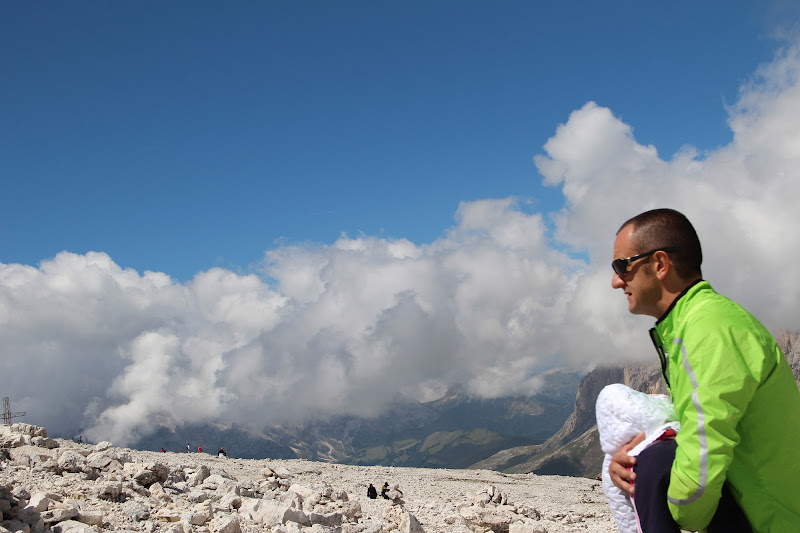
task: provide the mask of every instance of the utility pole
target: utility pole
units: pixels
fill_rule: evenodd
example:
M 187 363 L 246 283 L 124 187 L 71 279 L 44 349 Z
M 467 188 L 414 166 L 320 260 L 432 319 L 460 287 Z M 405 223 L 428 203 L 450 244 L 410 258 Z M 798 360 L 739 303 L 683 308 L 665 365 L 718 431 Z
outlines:
M 9 425 L 12 418 L 20 417 L 26 415 L 26 412 L 22 412 L 12 413 L 10 410 L 10 403 L 8 397 L 3 397 L 3 408 L 2 417 L 4 425 Z

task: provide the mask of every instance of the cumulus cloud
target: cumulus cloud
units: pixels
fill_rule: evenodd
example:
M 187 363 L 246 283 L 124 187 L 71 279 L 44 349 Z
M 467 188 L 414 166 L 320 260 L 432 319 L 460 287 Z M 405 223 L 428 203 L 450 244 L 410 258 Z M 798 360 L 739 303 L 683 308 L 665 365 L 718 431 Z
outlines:
M 485 397 L 537 390 L 536 373 L 558 365 L 582 369 L 602 362 L 653 357 L 645 334 L 651 320 L 628 315 L 624 298 L 610 289 L 611 249 L 615 231 L 623 220 L 652 207 L 669 206 L 684 212 L 694 221 L 705 247 L 705 276 L 722 292 L 745 304 L 771 328 L 797 327 L 799 280 L 790 273 L 800 236 L 793 209 L 800 197 L 800 52 L 796 44 L 781 51 L 746 84 L 729 112 L 732 143 L 704 154 L 688 147 L 666 159 L 654 147 L 638 144 L 632 127 L 593 101 L 572 113 L 534 160 L 546 183 L 562 189 L 567 202 L 559 213 L 532 213 L 520 198 L 490 199 L 463 203 L 442 239 L 419 245 L 403 239 L 343 236 L 330 245 L 287 245 L 268 250 L 260 275 L 241 275 L 220 268 L 197 274 L 191 282 L 179 284 L 164 274 L 123 269 L 104 253 L 61 253 L 37 267 L 0 263 L 0 349 L 4 355 L 0 384 L 17 409 L 36 413 L 36 421 L 63 435 L 80 430 L 90 438 L 124 444 L 149 431 L 154 423 L 233 422 L 258 426 L 338 413 L 374 415 L 398 396 L 430 400 L 456 382 Z

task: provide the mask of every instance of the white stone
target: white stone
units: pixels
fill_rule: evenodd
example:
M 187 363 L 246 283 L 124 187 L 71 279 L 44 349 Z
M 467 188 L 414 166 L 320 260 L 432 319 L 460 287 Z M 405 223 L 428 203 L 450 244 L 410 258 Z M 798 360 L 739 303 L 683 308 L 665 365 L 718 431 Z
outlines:
M 191 502 L 196 503 L 200 503 L 209 499 L 211 499 L 209 495 L 206 491 L 200 490 L 192 490 L 186 495 L 186 499 Z
M 230 515 L 222 515 L 218 517 L 215 517 L 212 521 L 208 523 L 210 530 L 214 533 L 241 533 L 241 528 L 238 519 Z
M 198 513 L 189 512 L 183 514 L 181 521 L 188 521 L 191 525 L 196 526 L 200 526 L 204 525 L 207 519 L 205 515 Z
M 214 513 L 210 502 L 206 502 L 202 503 L 192 506 L 191 511 L 192 513 L 202 515 L 205 521 L 209 520 L 213 517 Z
M 516 513 L 514 508 L 507 506 L 490 506 L 486 507 L 474 506 L 461 508 L 460 512 L 461 516 L 467 525 L 474 531 L 481 531 L 490 530 L 496 533 L 504 533 L 509 531 L 510 524 L 522 518 L 519 514 Z
M 509 533 L 548 533 L 547 530 L 544 526 L 528 523 L 515 522 L 509 525 Z
M 237 490 L 236 483 L 232 480 L 223 477 L 217 474 L 213 474 L 204 479 L 200 488 L 207 490 L 216 490 L 222 493 L 235 491 Z
M 37 436 L 35 437 L 31 437 L 31 444 L 34 446 L 46 448 L 53 449 L 58 447 L 58 443 L 53 439 L 46 437 Z
M 42 519 L 47 523 L 53 523 L 66 521 L 78 517 L 79 511 L 76 507 L 68 506 L 63 507 L 51 508 L 50 509 L 41 513 Z
M 191 486 L 196 486 L 201 484 L 209 477 L 210 473 L 209 468 L 205 465 L 201 465 L 197 470 L 187 477 L 186 482 Z
M 51 530 L 55 533 L 97 533 L 98 529 L 95 527 L 78 521 L 68 520 L 59 523 L 52 526 Z
M 293 507 L 289 507 L 284 510 L 284 512 L 280 522 L 284 524 L 288 522 L 294 522 L 299 524 L 303 526 L 310 526 L 311 522 L 307 514 L 303 512 L 303 511 Z
M 166 532 L 169 533 L 192 533 L 192 527 L 190 523 L 185 521 L 180 521 L 171 524 L 167 527 Z
M 289 487 L 288 491 L 298 495 L 300 498 L 300 503 L 303 503 L 308 500 L 314 500 L 319 501 L 321 495 L 316 491 L 309 487 L 295 483 Z
M 94 452 L 86 457 L 86 462 L 89 467 L 99 469 L 103 469 L 107 467 L 113 460 L 113 458 L 107 454 L 100 452 Z
M 149 487 L 150 496 L 161 502 L 171 502 L 173 501 L 171 496 L 165 492 L 163 487 L 161 483 L 155 483 Z
M 181 513 L 179 510 L 172 508 L 162 508 L 157 511 L 154 518 L 160 521 L 169 522 L 179 522 L 181 519 Z
M 86 464 L 86 458 L 82 455 L 72 450 L 66 450 L 58 457 L 58 467 L 67 472 L 82 472 Z
M 288 479 L 292 477 L 292 474 L 285 467 L 279 466 L 270 466 L 269 468 L 271 469 L 275 477 L 283 479 Z
M 229 509 L 230 510 L 239 509 L 242 504 L 242 498 L 233 492 L 229 492 L 220 498 L 219 503 L 220 505 Z
M 309 521 L 313 524 L 317 524 L 328 527 L 339 527 L 343 522 L 344 518 L 342 514 L 334 512 L 335 513 L 324 513 L 326 514 L 312 512 L 308 514 Z
M 385 512 L 384 518 L 390 530 L 397 530 L 403 533 L 424 533 L 424 530 L 416 517 L 399 506 L 393 506 Z
M 89 525 L 96 526 L 101 526 L 103 522 L 103 515 L 102 511 L 90 510 L 80 511 L 77 518 L 79 521 Z
M 52 500 L 48 498 L 46 494 L 41 492 L 33 495 L 31 497 L 26 508 L 40 513 L 47 510 Z
M 43 437 L 47 438 L 48 436 L 47 430 L 45 428 L 24 423 L 13 423 L 10 428 L 12 433 L 17 433 L 27 435 L 31 437 Z

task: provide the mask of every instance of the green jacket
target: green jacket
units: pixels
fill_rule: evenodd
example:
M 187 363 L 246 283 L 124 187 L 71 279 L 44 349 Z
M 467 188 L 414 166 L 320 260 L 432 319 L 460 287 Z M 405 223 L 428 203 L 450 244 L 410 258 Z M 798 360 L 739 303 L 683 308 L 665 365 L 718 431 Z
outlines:
M 800 532 L 800 391 L 787 362 L 774 339 L 759 321 L 739 305 L 715 292 L 708 282 L 700 281 L 687 289 L 658 321 L 650 333 L 662 362 L 662 370 L 681 424 L 668 492 L 669 507 L 673 517 L 682 528 L 694 531 L 705 529 L 716 510 L 723 484 L 727 481 L 735 498 L 743 509 L 755 532 Z

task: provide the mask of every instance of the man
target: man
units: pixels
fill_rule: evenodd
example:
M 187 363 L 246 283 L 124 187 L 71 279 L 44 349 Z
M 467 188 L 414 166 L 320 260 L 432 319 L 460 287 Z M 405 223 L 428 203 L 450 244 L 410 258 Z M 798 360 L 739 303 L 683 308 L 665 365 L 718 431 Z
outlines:
M 624 290 L 630 313 L 650 315 L 658 319 L 650 334 L 661 361 L 662 371 L 682 428 L 673 441 L 658 442 L 633 458 L 626 454 L 645 437 L 642 433 L 613 456 L 608 472 L 615 485 L 631 494 L 643 532 L 687 530 L 781 532 L 800 531 L 800 392 L 784 356 L 767 330 L 741 306 L 716 293 L 701 274 L 702 251 L 696 232 L 685 215 L 670 209 L 657 209 L 640 214 L 624 223 L 617 233 L 614 249 L 612 288 Z

